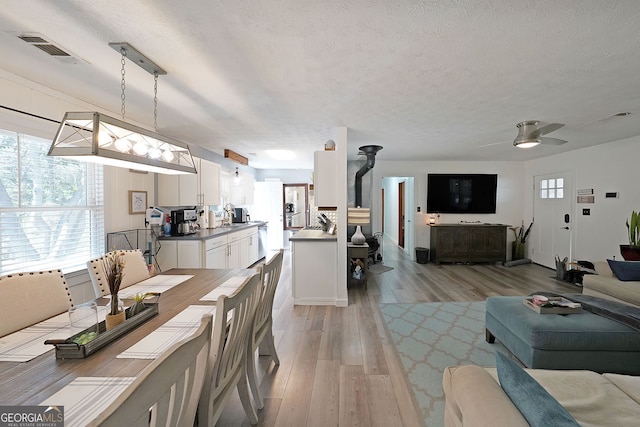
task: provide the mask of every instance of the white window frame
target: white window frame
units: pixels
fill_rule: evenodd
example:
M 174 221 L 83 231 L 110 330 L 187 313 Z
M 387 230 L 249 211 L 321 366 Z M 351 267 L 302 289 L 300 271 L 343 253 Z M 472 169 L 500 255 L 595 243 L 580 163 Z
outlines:
M 17 145 L 17 164 L 8 166 L 5 159 L 5 175 L 0 176 L 0 183 L 12 196 L 0 200 L 0 276 L 19 272 L 61 269 L 65 274 L 85 269 L 87 260 L 99 257 L 104 251 L 104 189 L 102 165 L 48 157 L 42 153 L 47 151 L 51 141 L 46 139 L 7 130 L 0 130 L 2 136 L 14 137 Z M 37 177 L 49 185 L 53 185 L 45 179 L 47 172 L 63 173 L 57 166 L 64 162 L 72 169 L 77 166 L 82 176 L 69 172 L 68 178 L 74 178 L 83 183 L 74 198 L 59 205 L 51 200 L 37 200 L 35 187 L 29 188 L 30 183 L 36 176 L 34 170 L 25 170 L 28 159 L 30 165 L 36 165 L 43 173 Z M 11 178 L 11 182 L 2 182 L 3 176 Z M 53 188 L 49 194 L 59 191 Z M 0 158 L 0 166 L 4 159 Z M 34 158 L 28 158 L 32 153 Z
M 544 200 L 545 199 L 564 199 L 564 178 L 559 177 L 557 178 L 552 178 L 544 179 L 540 180 L 540 191 L 539 198 Z

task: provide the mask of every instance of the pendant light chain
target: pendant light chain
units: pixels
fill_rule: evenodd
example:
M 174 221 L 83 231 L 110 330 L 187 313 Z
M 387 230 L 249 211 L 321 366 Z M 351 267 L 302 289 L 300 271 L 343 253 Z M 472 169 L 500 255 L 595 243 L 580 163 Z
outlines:
M 154 131 L 157 132 L 157 111 L 158 99 L 157 95 L 158 89 L 158 73 L 156 70 L 154 73 Z
M 125 68 L 126 50 L 123 46 L 120 51 L 121 53 L 121 111 L 122 119 L 124 122 L 125 114 Z

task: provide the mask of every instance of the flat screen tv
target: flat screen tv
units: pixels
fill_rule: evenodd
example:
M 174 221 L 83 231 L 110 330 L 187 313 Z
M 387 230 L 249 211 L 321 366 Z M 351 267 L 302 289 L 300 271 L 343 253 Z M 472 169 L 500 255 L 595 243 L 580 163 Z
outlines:
M 497 174 L 428 174 L 427 191 L 427 213 L 466 213 L 483 214 L 496 213 Z

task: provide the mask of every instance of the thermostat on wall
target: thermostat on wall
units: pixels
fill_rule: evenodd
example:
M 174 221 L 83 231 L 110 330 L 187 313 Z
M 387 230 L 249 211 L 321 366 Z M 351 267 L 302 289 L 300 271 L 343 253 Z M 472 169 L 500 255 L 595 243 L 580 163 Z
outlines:
M 619 193 L 617 192 L 606 192 L 605 194 L 605 198 L 618 198 Z

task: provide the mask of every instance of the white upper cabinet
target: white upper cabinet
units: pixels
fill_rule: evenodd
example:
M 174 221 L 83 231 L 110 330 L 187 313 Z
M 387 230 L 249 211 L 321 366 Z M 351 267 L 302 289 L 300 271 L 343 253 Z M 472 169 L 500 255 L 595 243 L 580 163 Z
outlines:
M 221 196 L 220 177 L 221 166 L 217 164 L 203 159 L 193 158 L 198 174 L 172 175 L 158 174 L 158 206 L 188 206 L 219 205 Z
M 314 153 L 314 191 L 315 205 L 319 207 L 331 207 L 338 206 L 337 195 L 337 158 L 336 151 L 318 151 Z
M 221 172 L 222 190 L 222 194 L 226 203 L 230 203 L 234 205 L 251 205 L 254 201 L 254 177 L 240 172 L 237 178 L 234 172 L 229 173 L 225 172 Z
M 220 175 L 221 169 L 220 165 L 203 159 L 200 162 L 200 170 L 198 175 L 200 176 L 200 185 L 201 205 L 219 205 L 221 202 L 221 190 Z

